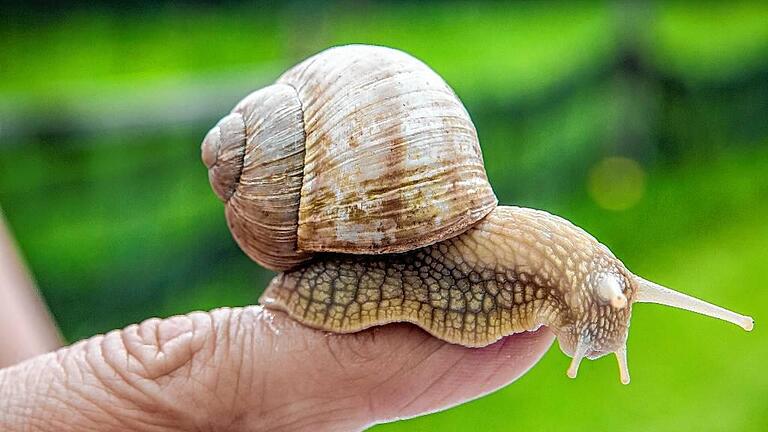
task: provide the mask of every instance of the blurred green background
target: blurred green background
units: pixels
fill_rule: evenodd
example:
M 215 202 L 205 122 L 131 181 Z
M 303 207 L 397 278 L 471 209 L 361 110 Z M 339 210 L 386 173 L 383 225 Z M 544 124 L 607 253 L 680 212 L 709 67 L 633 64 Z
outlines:
M 502 203 L 537 207 L 565 216 L 605 242 L 635 273 L 755 317 L 758 325 L 752 334 L 721 322 L 655 305 L 636 306 L 628 345 L 633 384 L 621 387 L 613 357 L 584 364 L 577 381 L 565 378 L 568 359 L 555 347 L 527 376 L 500 391 L 448 411 L 373 428 L 377 430 L 645 430 L 768 431 L 768 375 L 763 371 L 768 348 L 764 322 L 768 309 L 768 7 L 759 3 L 477 3 L 335 2 L 319 4 L 297 1 L 276 6 L 232 3 L 181 5 L 145 3 L 130 7 L 61 5 L 4 9 L 0 16 L 0 203 L 46 299 L 66 338 L 71 341 L 147 318 L 221 306 L 253 304 L 272 275 L 240 253 L 226 229 L 222 206 L 209 188 L 198 145 L 207 130 L 245 94 L 270 82 L 285 68 L 328 46 L 355 42 L 387 45 L 405 50 L 428 63 L 452 85 L 468 107 L 479 131 L 489 176 Z

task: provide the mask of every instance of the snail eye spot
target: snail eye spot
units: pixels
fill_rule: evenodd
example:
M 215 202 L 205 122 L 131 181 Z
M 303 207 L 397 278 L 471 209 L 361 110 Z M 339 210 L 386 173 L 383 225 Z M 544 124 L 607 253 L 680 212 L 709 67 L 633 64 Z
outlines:
M 599 298 L 604 301 L 611 304 L 612 307 L 619 309 L 626 307 L 628 302 L 626 296 L 622 293 L 621 283 L 616 275 L 610 274 L 606 274 L 598 279 L 596 290 Z

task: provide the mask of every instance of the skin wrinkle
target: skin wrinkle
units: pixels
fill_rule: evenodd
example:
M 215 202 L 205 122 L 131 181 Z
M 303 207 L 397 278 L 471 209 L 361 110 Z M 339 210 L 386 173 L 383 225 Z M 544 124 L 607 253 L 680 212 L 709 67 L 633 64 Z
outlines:
M 230 333 L 236 324 L 235 319 L 240 315 L 229 308 L 219 308 L 204 318 L 210 322 L 210 342 L 213 349 L 213 362 L 201 362 L 196 368 L 194 356 L 190 357 L 190 367 L 186 369 L 188 381 L 197 383 L 201 388 L 206 388 L 219 405 L 215 410 L 205 404 L 195 409 L 206 411 L 226 412 L 228 405 L 217 390 L 220 388 L 224 376 L 227 369 L 231 370 L 228 366 L 227 360 L 233 359 L 230 349 L 232 339 Z M 208 370 L 213 375 L 207 384 L 197 377 L 196 369 Z M 218 315 L 219 321 L 217 326 L 213 315 Z M 213 365 L 224 365 L 224 367 L 214 367 Z
M 222 395 L 217 391 L 223 379 L 227 374 L 221 372 L 229 370 L 232 376 L 237 376 L 230 367 L 225 367 L 233 360 L 243 362 L 243 356 L 232 356 L 231 349 L 235 346 L 229 333 L 234 326 L 239 326 L 239 320 L 242 314 L 240 309 L 225 308 L 217 309 L 207 314 L 197 312 L 192 315 L 209 324 L 201 330 L 199 326 L 192 326 L 193 339 L 203 339 L 209 348 L 195 351 L 190 346 L 190 367 L 186 368 L 188 381 L 194 383 L 207 390 L 213 385 L 213 391 L 208 392 L 219 405 L 215 408 L 211 408 L 209 401 L 198 401 L 198 397 L 193 397 L 193 401 L 196 406 L 196 412 L 208 413 L 210 415 L 199 416 L 209 423 L 211 418 L 216 418 L 231 422 L 230 412 L 234 408 L 234 404 L 225 402 Z M 208 383 L 198 378 L 198 375 L 205 377 L 205 371 L 209 372 Z M 234 403 L 238 391 L 234 391 L 231 398 Z M 237 322 L 233 321 L 233 316 L 237 318 Z M 198 334 L 204 330 L 204 334 Z M 199 428 L 199 422 L 195 423 Z M 211 430 L 215 430 L 210 424 Z M 226 365 L 222 367 L 216 365 Z
M 82 388 L 75 386 L 70 386 L 77 395 L 97 412 L 103 413 L 109 418 L 113 419 L 126 427 L 128 426 L 125 421 L 114 416 L 112 412 L 99 405 L 99 399 L 104 396 L 97 395 L 91 396 L 88 392 L 97 391 L 100 389 L 95 386 L 89 386 Z M 98 415 L 91 417 L 88 408 L 80 406 L 78 411 L 96 424 L 98 424 Z M 102 388 L 109 389 L 111 386 L 105 378 L 99 374 L 95 374 L 93 375 L 97 382 L 101 384 Z M 85 363 L 93 370 L 95 369 L 89 357 L 87 355 L 84 359 Z M 81 382 L 85 383 L 85 379 Z
M 505 366 L 505 362 L 500 360 L 496 359 L 495 366 L 493 370 L 487 377 L 483 382 L 481 388 L 485 389 L 490 386 L 490 382 L 492 378 L 498 374 L 501 369 Z M 493 345 L 498 347 L 495 350 L 494 355 L 496 355 L 503 351 L 509 339 L 507 338 L 502 338 L 498 343 Z
M 136 382 L 107 359 L 104 353 L 110 349 L 106 348 L 110 334 L 115 339 L 115 332 L 111 332 L 103 337 L 99 338 L 100 344 L 89 343 L 90 347 L 97 346 L 97 349 L 91 349 L 87 350 L 84 359 L 93 373 L 92 375 L 103 384 L 104 388 L 111 390 L 113 394 L 119 401 L 127 403 L 127 411 L 131 412 L 135 411 L 137 415 L 132 417 L 132 420 L 141 424 L 148 424 L 159 427 L 163 430 L 169 430 L 170 426 L 166 425 L 150 423 L 155 417 L 145 415 L 148 412 L 163 412 L 163 409 L 157 409 L 152 392 L 138 386 Z M 104 377 L 99 365 L 103 365 L 121 378 L 118 380 L 109 380 Z M 147 399 L 143 403 L 134 397 L 126 397 L 120 393 L 126 390 L 134 390 Z M 96 362 L 88 353 L 93 353 L 94 356 L 98 356 L 100 361 Z M 129 370 L 129 364 L 126 362 L 126 370 Z M 121 331 L 121 340 L 124 341 Z M 130 429 L 130 425 L 125 426 Z M 133 329 L 137 326 L 131 326 Z
M 155 358 L 158 359 L 160 356 L 165 354 L 163 351 L 163 344 L 161 343 L 160 330 L 159 319 L 153 318 L 151 326 L 154 327 L 154 332 L 153 334 L 155 339 L 151 342 L 157 347 Z M 142 325 L 143 326 L 139 326 L 139 332 L 143 334 L 142 329 L 146 326 Z M 145 337 L 141 334 L 142 338 Z
M 444 344 L 426 344 L 419 343 L 412 352 L 415 357 L 411 362 L 403 362 L 400 367 L 388 374 L 386 378 L 372 387 L 378 393 L 384 390 L 385 385 L 391 387 L 390 394 L 381 399 L 385 399 L 393 394 L 397 395 L 400 391 L 399 385 L 393 385 L 390 383 L 411 382 L 418 382 L 418 380 L 409 379 L 415 369 L 416 371 L 419 366 L 427 364 L 431 358 L 433 358 L 442 350 L 446 347 Z M 389 413 L 382 415 L 379 413 L 380 409 L 373 408 L 373 412 L 376 419 L 383 419 L 391 417 Z M 430 337 L 426 333 L 418 332 L 429 342 Z M 429 351 L 423 354 L 417 351 L 424 349 Z M 393 350 L 393 356 L 399 353 Z M 414 330 L 410 333 L 416 333 Z
M 321 412 L 329 412 L 329 399 L 324 397 L 315 397 L 296 402 L 289 402 L 277 407 L 273 407 L 273 413 L 269 423 L 272 425 L 265 430 L 295 430 L 298 428 L 288 427 L 296 424 L 300 424 L 307 421 L 307 418 L 311 419 L 316 416 Z M 308 415 L 302 417 L 299 413 L 304 413 Z
M 292 359 L 288 362 L 282 361 L 288 368 L 282 371 L 278 369 L 272 373 L 265 371 L 273 380 L 264 387 L 271 388 L 273 392 L 277 389 L 286 396 L 293 394 L 290 401 L 282 401 L 279 405 L 275 405 L 275 394 L 263 400 L 260 404 L 265 415 L 261 423 L 282 425 L 288 422 L 292 422 L 294 417 L 312 413 L 316 410 L 322 411 L 327 410 L 329 402 L 333 401 L 338 390 L 335 386 L 330 388 L 316 402 L 312 401 L 318 397 L 307 398 L 306 392 L 308 388 L 327 388 L 328 373 L 336 373 L 336 369 L 328 366 L 328 352 L 317 348 L 325 346 L 325 341 L 320 338 L 306 344 L 306 349 L 300 350 L 289 350 L 286 354 Z M 298 387 L 286 386 L 284 379 L 292 380 L 298 374 L 304 377 L 303 384 Z M 279 359 L 281 350 L 280 349 L 273 354 Z M 307 361 L 307 354 L 311 354 L 311 361 Z
M 89 402 L 93 407 L 97 408 L 95 412 L 104 412 L 104 417 L 92 418 L 92 422 L 100 426 L 94 426 L 92 430 L 102 430 L 106 419 L 123 425 L 129 430 L 134 428 L 136 424 L 132 426 L 122 417 L 114 410 L 124 408 L 118 404 L 111 403 L 107 405 L 112 412 L 98 404 L 98 398 L 90 398 L 86 389 L 76 385 L 78 381 L 82 384 L 86 384 L 85 376 L 91 376 L 99 382 L 104 390 L 113 389 L 111 394 L 115 394 L 114 387 L 97 372 L 98 368 L 93 364 L 93 359 L 86 354 L 94 351 L 97 342 L 103 340 L 104 336 L 98 336 L 87 343 L 81 343 L 64 350 L 62 354 L 57 353 L 55 363 L 61 363 L 64 373 L 67 377 L 72 373 L 66 371 L 76 371 L 80 377 L 77 382 L 69 379 L 64 380 L 65 384 L 62 388 L 68 392 L 74 392 L 79 395 L 81 401 Z M 72 400 L 71 396 L 64 398 L 52 398 L 63 402 L 73 411 L 89 418 L 89 411 Z M 130 419 L 138 424 L 144 424 L 153 425 L 145 422 L 152 419 L 145 410 L 136 410 L 137 414 Z M 80 354 L 73 356 L 69 353 L 75 347 Z M 108 394 L 106 399 L 102 399 L 102 404 L 109 399 Z M 125 402 L 126 398 L 120 398 L 119 402 Z M 122 411 L 130 413 L 130 408 Z M 169 430 L 166 426 L 159 430 Z M 59 362 L 59 358 L 66 359 Z M 63 422 L 62 427 L 67 424 Z
M 59 397 L 56 391 L 56 387 L 71 388 L 75 387 L 71 381 L 84 381 L 84 371 L 80 368 L 73 367 L 67 368 L 65 366 L 67 362 L 74 362 L 74 357 L 73 352 L 86 345 L 85 340 L 74 345 L 69 349 L 65 349 L 54 352 L 51 361 L 45 363 L 52 365 L 56 369 L 49 369 L 59 373 L 53 373 L 54 379 L 49 380 L 45 394 L 47 398 L 53 399 L 65 406 L 72 402 L 67 398 Z M 55 378 L 59 378 L 62 382 L 59 383 Z M 76 375 L 74 378 L 73 373 Z
M 325 423 L 329 426 L 328 430 L 335 430 L 344 429 L 344 423 L 354 424 L 358 414 L 355 410 L 360 401 L 355 397 L 349 397 L 342 400 L 337 400 L 331 401 L 340 405 L 337 407 L 328 409 L 324 411 L 318 410 L 314 417 L 305 417 L 300 419 L 301 424 L 309 430 L 322 430 L 321 424 Z
M 394 412 L 379 416 L 377 422 L 403 418 L 408 418 L 421 414 L 437 411 L 436 407 L 446 408 L 486 394 L 490 391 L 512 381 L 523 372 L 511 366 L 520 358 L 517 353 L 509 356 L 509 346 L 528 345 L 528 353 L 538 352 L 540 357 L 546 350 L 546 346 L 541 344 L 542 340 L 539 334 L 516 335 L 506 339 L 510 341 L 515 340 L 514 344 L 501 344 L 498 350 L 491 347 L 476 349 L 467 349 L 448 344 L 442 344 L 441 352 L 448 356 L 455 355 L 457 351 L 465 358 L 464 363 L 454 369 L 450 376 L 442 381 L 436 382 L 431 391 L 426 393 L 424 399 L 416 409 L 410 412 L 402 410 L 402 403 L 391 400 L 387 404 Z M 414 370 L 415 376 L 403 375 L 392 386 L 399 390 L 397 396 L 409 391 L 412 382 L 421 382 L 418 371 Z M 508 367 L 500 374 L 491 374 L 486 366 L 494 363 L 503 363 Z M 431 370 L 442 370 L 446 366 L 438 355 L 437 363 L 431 362 L 424 363 L 424 368 Z M 476 384 L 488 378 L 495 380 L 494 388 L 481 388 Z M 464 390 L 469 383 L 480 391 L 474 389 L 472 396 L 468 398 Z M 528 370 L 532 364 L 523 364 L 524 370 Z M 525 349 L 519 353 L 523 356 L 527 355 Z M 438 342 L 431 337 L 430 341 Z M 549 335 L 547 331 L 543 334 Z
M 104 339 L 108 342 L 107 338 L 112 337 L 119 336 L 125 355 L 125 360 L 124 371 L 131 371 L 132 367 L 132 362 L 143 369 L 143 373 L 137 373 L 140 377 L 144 377 L 150 379 L 155 379 L 160 377 L 162 375 L 156 375 L 147 370 L 144 363 L 140 361 L 135 352 L 131 348 L 132 345 L 128 339 L 129 334 L 139 329 L 139 325 L 133 324 L 118 332 L 111 332 L 106 335 Z M 103 343 L 106 341 L 102 341 L 102 353 L 104 350 Z M 157 356 L 156 359 L 160 359 Z
M 477 356 L 478 351 L 445 344 L 413 326 L 395 325 L 350 335 L 327 335 L 298 324 L 282 313 L 269 312 L 259 307 L 215 310 L 209 314 L 192 314 L 188 317 L 195 323 L 195 337 L 185 340 L 186 347 L 176 347 L 183 354 L 195 353 L 186 370 L 178 370 L 156 379 L 136 379 L 136 372 L 143 372 L 132 355 L 125 363 L 125 349 L 119 350 L 123 338 L 114 333 L 96 337 L 51 355 L 48 359 L 33 359 L 21 370 L 26 380 L 15 381 L 36 388 L 11 402 L 13 415 L 33 418 L 44 406 L 67 414 L 40 424 L 39 431 L 108 430 L 194 431 L 211 430 L 356 430 L 385 418 L 392 418 L 405 404 L 412 403 L 407 416 L 439 408 L 439 404 L 452 405 L 473 396 L 477 382 L 486 380 L 488 371 L 497 370 L 493 359 L 504 357 L 505 344 L 489 349 L 486 356 Z M 496 387 L 513 379 L 520 368 L 506 358 L 509 369 L 497 377 Z M 525 367 L 545 351 L 552 337 L 543 333 L 538 350 L 520 365 Z M 78 393 L 84 390 L 95 401 L 94 394 L 101 398 L 101 405 L 113 418 L 89 405 Z M 161 320 L 160 341 L 175 334 L 164 331 L 166 325 L 179 325 L 173 318 Z M 138 326 L 126 337 L 128 343 L 144 346 Z M 143 335 L 155 341 L 155 320 L 148 322 Z M 161 399 L 153 399 L 133 386 L 159 391 Z M 216 345 L 196 346 L 198 338 L 209 342 L 218 333 Z M 59 369 L 47 366 L 47 361 L 59 364 L 66 377 L 59 377 Z M 10 376 L 0 370 L 0 380 L 4 388 Z M 146 361 L 163 360 L 145 351 Z M 0 410 L 0 429 L 8 421 Z M 146 370 L 162 369 L 163 365 L 147 365 Z M 435 383 L 421 397 L 425 383 Z M 257 365 L 257 373 L 251 374 L 248 365 Z M 163 353 L 173 355 L 168 345 Z M 444 374 L 444 378 L 435 379 L 435 375 Z M 47 371 L 44 376 L 34 371 Z M 0 388 L 0 397 L 7 390 Z
M 19 386 L 19 383 L 15 383 L 9 379 L 9 375 L 4 375 L 0 374 L 0 412 L 11 413 L 11 414 L 4 417 L 0 416 L 0 426 L 10 425 L 18 421 L 19 414 L 13 409 L 20 405 L 23 406 L 23 401 L 19 403 L 14 404 L 14 399 L 10 397 L 17 389 L 17 387 L 22 387 L 22 391 L 27 389 L 23 386 Z M 18 364 L 14 367 L 9 368 L 9 370 L 18 370 L 23 369 L 26 363 L 22 363 L 21 365 Z M 24 392 L 25 397 L 29 397 L 28 393 Z M 38 419 L 32 418 L 33 421 Z M 30 424 L 30 428 L 34 427 Z
M 98 349 L 94 355 L 98 355 L 102 361 L 101 364 L 107 367 L 121 378 L 121 383 L 126 384 L 129 390 L 138 392 L 139 395 L 151 398 L 151 394 L 136 383 L 136 378 L 140 379 L 145 378 L 149 380 L 160 378 L 159 376 L 154 378 L 147 372 L 143 363 L 131 352 L 127 338 L 127 333 L 136 328 L 136 325 L 131 325 L 123 331 L 113 331 L 99 339 Z M 125 362 L 123 368 L 118 367 L 117 365 L 115 353 L 121 353 L 125 354 Z M 86 360 L 95 372 L 95 376 L 99 377 L 101 374 L 97 363 L 88 361 L 89 356 L 86 353 Z M 132 365 L 138 366 L 145 369 L 144 374 L 138 374 L 134 371 L 130 371 L 135 368 Z M 92 349 L 86 352 L 94 352 Z M 132 397 L 131 400 L 138 400 Z M 115 358 L 111 358 L 110 353 Z M 135 374 L 135 378 L 130 376 Z
M 242 321 L 242 317 L 244 313 L 241 311 L 236 314 L 236 319 L 233 324 L 234 326 L 234 335 L 230 339 L 234 342 L 233 347 L 242 347 L 241 335 L 245 336 L 247 333 Z M 235 379 L 235 387 L 230 400 L 229 407 L 236 407 L 238 397 L 241 391 L 240 388 L 242 382 L 248 382 L 250 377 L 246 376 L 244 377 Z M 240 355 L 233 358 L 239 358 L 238 364 L 236 368 L 233 372 L 235 375 L 239 370 L 242 375 L 246 375 L 250 371 L 250 367 L 244 369 L 245 355 Z M 237 419 L 233 418 L 230 423 L 229 426 L 235 423 Z M 228 356 L 232 357 L 230 350 L 228 348 Z
M 194 313 L 184 318 L 175 317 L 170 319 L 182 319 L 189 320 L 191 337 L 188 342 L 184 344 L 184 356 L 186 360 L 178 369 L 167 371 L 167 375 L 161 378 L 176 382 L 180 379 L 184 382 L 192 384 L 192 388 L 197 387 L 207 389 L 205 393 L 210 394 L 219 406 L 212 408 L 208 402 L 201 403 L 195 394 L 200 392 L 191 392 L 184 400 L 192 403 L 191 409 L 196 415 L 191 417 L 204 420 L 196 420 L 197 426 L 203 428 L 208 426 L 208 418 L 214 416 L 202 415 L 211 411 L 224 411 L 225 407 L 232 407 L 221 399 L 217 391 L 211 391 L 210 385 L 218 382 L 218 370 L 210 367 L 211 353 L 215 353 L 225 358 L 231 355 L 226 351 L 229 345 L 227 340 L 220 342 L 218 331 L 226 331 L 231 325 L 231 311 L 225 308 L 213 311 L 209 314 Z M 202 376 L 210 375 L 207 381 L 198 379 L 199 372 L 205 372 Z M 203 345 L 193 343 L 200 340 L 204 341 Z M 178 399 L 174 405 L 180 405 Z M 213 359 L 220 363 L 219 359 Z M 163 387 L 170 385 L 166 383 Z
M 266 427 L 264 430 L 268 431 L 297 430 L 303 430 L 306 423 L 314 424 L 312 416 L 308 419 L 297 416 L 295 417 L 287 417 L 280 417 L 287 420 L 283 423 L 275 422 L 271 425 Z M 311 406 L 312 409 L 306 411 L 313 412 L 319 407 L 323 405 L 325 401 L 319 401 L 316 406 Z M 306 406 L 301 408 L 307 408 Z
M 372 331 L 372 332 L 360 334 L 356 334 L 350 339 L 340 339 L 336 336 L 332 334 L 327 335 L 327 340 L 333 341 L 335 345 L 343 345 L 343 348 L 347 350 L 353 354 L 352 361 L 356 364 L 364 364 L 376 359 L 379 353 L 377 352 L 372 353 L 363 351 L 363 348 L 375 346 L 377 331 Z
M 457 358 L 450 367 L 447 368 L 428 383 L 427 383 L 419 393 L 412 397 L 412 399 L 402 407 L 399 411 L 405 411 L 413 407 L 413 405 L 420 401 L 425 394 L 426 394 L 449 375 L 458 364 L 460 364 L 466 354 L 464 354 Z M 427 358 L 425 361 L 429 359 Z
M 497 366 L 486 376 L 486 377 L 482 382 L 481 388 L 483 389 L 477 397 L 480 397 L 496 389 L 491 384 L 491 382 L 495 377 L 499 375 L 509 359 L 513 355 L 507 355 L 506 358 L 499 358 L 497 355 L 492 357 Z M 505 351 L 509 345 L 514 349 L 513 354 L 521 355 L 533 348 L 527 338 L 522 341 L 517 340 L 518 343 L 510 345 L 509 343 L 511 339 L 507 337 L 498 342 L 498 350 L 495 354 L 499 354 Z M 532 365 L 530 367 L 521 373 L 525 373 Z
M 341 361 L 334 348 L 335 345 L 330 338 L 325 338 L 325 343 L 331 356 L 336 364 L 340 369 L 344 371 L 345 375 L 348 375 L 348 369 L 346 365 Z
M 40 393 L 47 399 L 59 404 L 59 407 L 67 407 L 66 402 L 56 397 L 54 390 L 54 379 L 42 379 L 42 375 L 38 375 L 38 386 L 41 382 L 43 386 Z M 45 364 L 47 373 L 54 377 L 60 378 L 64 373 L 62 366 L 56 360 L 58 356 L 50 354 L 46 356 Z M 0 388 L 4 387 L 3 386 L 2 382 L 0 382 Z M 0 407 L 0 413 L 4 410 Z
M 261 308 L 255 309 L 249 308 L 241 313 L 241 317 L 247 313 L 255 325 L 251 326 L 241 323 L 245 327 L 252 330 L 244 332 L 248 339 L 242 341 L 240 348 L 242 350 L 240 364 L 247 367 L 241 367 L 236 371 L 240 374 L 235 376 L 238 381 L 237 391 L 233 396 L 237 399 L 233 399 L 232 412 L 232 426 L 244 424 L 247 418 L 248 408 L 242 405 L 242 401 L 246 395 L 255 395 L 256 402 L 266 400 L 266 390 L 267 375 L 263 369 L 255 368 L 255 365 L 270 364 L 272 359 L 271 354 L 274 348 L 274 338 L 276 330 L 272 323 L 273 317 L 271 313 Z M 266 348 L 255 353 L 255 357 L 248 358 L 246 348 L 261 346 Z M 262 416 L 263 404 L 259 403 L 256 409 L 251 408 L 251 411 L 256 411 L 257 418 Z M 244 371 L 248 372 L 244 377 Z M 241 387 L 245 383 L 245 388 Z
M 127 384 L 128 391 L 132 393 L 138 392 L 139 398 L 135 396 L 122 397 L 122 399 L 136 403 L 145 411 L 154 411 L 164 415 L 179 419 L 201 417 L 199 410 L 193 410 L 186 413 L 180 412 L 182 405 L 177 398 L 173 397 L 171 393 L 161 391 L 173 377 L 178 368 L 165 374 L 145 375 L 137 374 L 136 367 L 147 370 L 144 362 L 153 357 L 142 359 L 129 349 L 134 343 L 124 334 L 137 330 L 139 326 L 129 326 L 125 332 L 112 332 L 105 337 L 102 343 L 102 353 L 111 353 L 111 355 L 103 355 L 104 364 L 108 366 L 122 378 L 122 384 Z M 128 355 L 128 361 L 123 371 L 115 361 L 117 357 L 113 354 L 122 350 Z M 118 343 L 117 347 L 107 345 L 113 340 Z M 157 369 L 161 369 L 167 365 L 158 365 Z M 115 393 L 120 396 L 119 388 Z
M 270 312 L 262 308 L 257 308 L 255 314 L 258 319 L 257 322 L 262 330 L 266 324 L 268 331 L 253 332 L 251 347 L 262 346 L 267 349 L 259 351 L 263 358 L 251 359 L 257 361 L 261 360 L 266 364 L 271 364 L 277 350 L 276 336 L 280 330 L 276 332 L 271 321 L 274 319 L 274 315 Z M 257 388 L 259 389 L 256 406 L 256 418 L 261 418 L 265 416 L 266 411 L 266 407 L 264 402 L 268 400 L 267 396 L 268 382 L 269 375 L 266 373 L 261 373 L 256 375 L 260 377 Z M 267 341 L 261 340 L 256 341 L 256 334 L 260 335 Z
M 117 380 L 106 377 L 105 374 L 99 372 L 100 368 L 97 366 L 97 362 L 111 369 L 115 376 L 119 375 L 113 366 L 108 364 L 103 356 L 104 346 L 103 347 L 104 336 L 99 336 L 89 341 L 82 357 L 75 358 L 76 362 L 81 362 L 88 366 L 83 370 L 90 370 L 94 379 L 101 384 L 102 388 L 106 391 L 111 391 L 116 395 L 116 388 L 115 383 L 120 384 L 126 381 L 121 377 Z M 87 392 L 85 388 L 80 393 L 81 397 L 98 408 L 97 406 L 99 398 L 90 399 L 86 397 Z M 115 416 L 113 412 L 105 412 L 109 417 L 122 424 L 123 426 L 128 427 L 124 420 Z M 85 385 L 87 376 L 84 372 L 81 376 L 81 382 Z M 109 400 L 109 394 L 99 396 Z M 76 393 L 78 386 L 71 386 Z M 142 410 L 137 406 L 137 412 L 141 413 Z M 139 414 L 137 418 L 142 417 Z M 94 386 L 94 389 L 99 389 Z

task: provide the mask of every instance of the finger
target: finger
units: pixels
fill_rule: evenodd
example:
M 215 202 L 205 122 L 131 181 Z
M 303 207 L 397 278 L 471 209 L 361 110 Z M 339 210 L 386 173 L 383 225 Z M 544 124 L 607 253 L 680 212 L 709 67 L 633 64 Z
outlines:
M 302 389 L 309 393 L 332 387 L 334 399 L 346 394 L 357 395 L 357 408 L 349 411 L 366 412 L 365 422 L 371 423 L 415 416 L 444 409 L 481 396 L 512 382 L 532 367 L 548 349 L 554 337 L 548 330 L 512 335 L 484 348 L 468 348 L 443 342 L 410 324 L 392 324 L 346 335 L 330 334 L 298 325 L 280 312 L 262 311 L 262 317 L 270 317 L 273 329 L 281 336 L 275 339 L 275 350 L 280 351 L 282 345 L 304 339 L 306 358 L 292 357 L 301 366 L 290 372 L 303 377 L 314 385 Z
M 0 372 L 0 430 L 22 430 L 34 426 L 41 430 L 181 430 L 208 428 L 214 430 L 356 430 L 374 422 L 437 410 L 486 393 L 516 378 L 532 365 L 552 340 L 548 332 L 515 336 L 483 349 L 470 349 L 446 344 L 409 325 L 390 325 L 351 335 L 334 335 L 304 327 L 281 313 L 271 313 L 258 306 L 241 309 L 220 309 L 164 319 L 154 319 L 87 340 L 52 354 L 42 356 Z
M 551 344 L 553 337 L 548 330 L 542 329 L 536 332 L 511 335 L 485 348 L 468 348 L 436 341 L 430 336 L 429 347 L 402 353 L 400 360 L 389 364 L 390 378 L 377 386 L 372 392 L 375 407 L 373 420 L 378 422 L 412 417 L 445 409 L 479 397 L 498 389 L 514 381 L 535 365 Z M 421 331 L 417 329 L 407 329 L 409 335 Z M 398 337 L 397 331 L 386 337 Z
M 27 271 L 8 231 L 5 226 L 1 209 L 0 211 L 0 368 L 10 365 L 61 346 L 60 337 L 43 301 L 40 297 L 31 276 Z
M 338 430 L 342 424 L 355 429 L 374 423 L 437 411 L 479 397 L 514 381 L 536 363 L 552 343 L 554 336 L 547 329 L 510 336 L 484 348 L 468 348 L 444 342 L 409 324 L 391 324 L 351 334 L 334 334 L 312 329 L 295 322 L 282 312 L 256 309 L 256 320 L 266 324 L 263 329 L 271 337 L 261 337 L 270 344 L 256 349 L 268 351 L 272 359 L 264 370 L 267 390 L 280 388 L 279 392 L 266 392 L 272 396 L 259 404 L 269 407 L 261 416 L 270 416 L 269 424 L 282 424 L 291 429 L 307 428 L 317 430 L 319 424 L 326 424 Z M 298 416 L 296 406 L 301 401 L 317 401 L 316 405 L 303 405 Z

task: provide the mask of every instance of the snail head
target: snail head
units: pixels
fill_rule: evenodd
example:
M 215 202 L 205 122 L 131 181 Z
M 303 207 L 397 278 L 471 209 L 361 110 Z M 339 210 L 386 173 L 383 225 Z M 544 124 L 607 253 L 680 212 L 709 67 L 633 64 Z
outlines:
M 561 350 L 572 358 L 567 374 L 572 378 L 576 377 L 581 361 L 585 358 L 594 359 L 613 353 L 617 358 L 621 382 L 628 385 L 630 378 L 627 362 L 627 351 L 626 344 L 633 303 L 656 303 L 687 310 L 731 322 L 750 332 L 753 327 L 753 319 L 651 282 L 633 274 L 606 249 L 599 257 L 592 260 L 592 267 L 581 282 L 581 286 L 570 291 L 570 297 L 565 299 L 569 306 L 570 314 L 565 314 L 561 319 L 570 321 L 553 328 L 558 337 Z
M 556 334 L 562 351 L 573 358 L 567 375 L 572 378 L 576 377 L 580 363 L 583 358 L 595 359 L 611 353 L 617 355 L 622 383 L 629 383 L 629 377 L 626 356 L 626 344 L 631 313 L 631 303 L 637 288 L 633 280 L 633 276 L 620 261 L 604 248 L 600 249 L 586 266 L 581 266 L 582 273 L 577 272 L 567 279 L 571 289 L 566 289 L 561 300 L 567 307 L 558 315 L 559 325 L 550 326 Z

